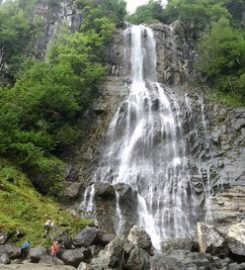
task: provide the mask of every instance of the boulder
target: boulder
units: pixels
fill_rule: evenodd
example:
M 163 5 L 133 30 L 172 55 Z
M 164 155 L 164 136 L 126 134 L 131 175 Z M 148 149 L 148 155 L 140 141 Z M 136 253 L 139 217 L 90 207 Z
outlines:
M 10 264 L 11 262 L 11 261 L 7 254 L 6 253 L 2 253 L 0 256 L 0 264 Z
M 109 270 L 108 264 L 109 262 L 107 255 L 105 250 L 101 250 L 98 256 L 98 257 L 92 259 L 91 266 L 93 270 Z M 120 267 L 119 269 L 121 270 Z M 118 269 L 117 267 L 116 269 Z
M 72 245 L 72 241 L 68 234 L 64 233 L 61 233 L 59 236 L 55 237 L 55 240 L 58 241 L 60 247 L 64 249 L 70 249 Z
M 106 255 L 108 259 L 108 266 L 112 268 L 119 267 L 121 267 L 123 262 L 123 256 L 124 252 L 123 248 L 126 241 L 125 237 L 121 236 L 118 236 L 108 244 L 106 248 Z
M 214 226 L 210 225 L 200 222 L 198 222 L 197 227 L 197 239 L 200 252 L 207 252 L 213 254 L 213 255 L 224 256 L 228 255 L 228 250 L 226 242 L 224 238 L 215 230 Z
M 185 250 L 194 251 L 197 249 L 196 244 L 192 239 L 186 238 L 181 238 L 176 239 L 166 240 L 162 243 L 161 249 L 164 254 L 168 254 L 172 252 L 174 250 Z
M 162 253 L 156 253 L 151 259 L 151 269 L 154 270 L 201 270 L 210 269 L 214 270 L 218 269 L 231 270 L 231 269 L 238 270 L 243 270 L 245 265 L 243 262 L 243 264 L 231 263 L 231 260 L 227 258 L 226 259 L 222 259 L 216 256 L 212 256 L 211 254 L 203 253 L 192 252 L 184 250 L 176 250 L 167 255 Z
M 75 248 L 77 249 L 67 250 L 61 255 L 61 259 L 63 260 L 65 264 L 70 265 L 76 267 L 82 262 L 89 262 L 91 257 L 91 253 L 89 249 L 83 248 Z
M 81 231 L 78 235 L 76 235 L 73 241 L 73 244 L 76 246 L 82 246 L 87 247 L 93 245 L 93 244 L 95 241 L 98 233 L 98 229 L 93 227 L 87 227 Z
M 116 236 L 113 234 L 104 233 L 103 231 L 99 230 L 97 234 L 96 240 L 95 244 L 98 245 L 105 246 L 113 240 Z
M 226 233 L 223 235 L 227 242 L 228 246 L 230 250 L 233 254 L 241 256 L 245 256 L 245 222 L 243 221 L 229 226 L 227 229 Z
M 135 245 L 148 251 L 150 251 L 152 247 L 152 244 L 151 239 L 148 233 L 147 233 L 143 230 L 142 230 L 137 226 L 136 225 L 132 227 L 130 231 L 127 239 L 132 243 Z
M 60 265 L 64 265 L 64 262 L 58 258 L 57 257 L 53 257 L 48 255 L 43 255 L 42 257 L 41 255 L 39 262 L 37 263 L 49 264 Z
M 150 264 L 149 256 L 145 250 L 136 246 L 131 251 L 128 259 L 126 265 L 126 269 L 131 270 L 149 270 L 151 269 Z
M 5 232 L 1 230 L 0 231 L 0 245 L 3 245 L 7 242 L 8 238 L 8 234 Z
M 80 195 L 81 187 L 81 183 L 77 182 L 75 182 L 65 181 L 64 186 L 63 192 L 63 196 L 62 197 L 66 200 L 71 200 L 75 199 Z
M 38 263 L 40 261 L 41 257 L 47 254 L 47 252 L 46 248 L 40 246 L 36 246 L 38 247 L 31 248 L 29 252 L 29 256 L 28 256 L 32 263 Z
M 20 257 L 20 248 L 12 244 L 6 244 L 4 245 L 0 245 L 0 254 L 5 254 L 11 259 L 15 259 Z
M 77 269 L 78 270 L 93 270 L 91 266 L 90 265 L 83 262 L 81 263 L 80 263 Z

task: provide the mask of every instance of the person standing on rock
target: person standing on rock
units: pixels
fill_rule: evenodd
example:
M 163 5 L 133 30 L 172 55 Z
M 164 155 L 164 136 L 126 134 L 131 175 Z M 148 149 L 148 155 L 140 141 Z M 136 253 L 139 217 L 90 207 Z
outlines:
M 21 252 L 21 257 L 24 258 L 28 255 L 28 253 L 30 245 L 29 241 L 25 241 L 21 247 L 20 254 Z
M 51 255 L 53 259 L 53 261 L 55 256 L 56 256 L 60 249 L 58 242 L 59 241 L 53 241 L 53 242 L 50 249 L 50 255 Z
M 47 235 L 49 231 L 53 228 L 54 224 L 55 223 L 51 220 L 53 219 L 49 219 L 44 223 L 44 227 L 45 233 L 43 234 Z

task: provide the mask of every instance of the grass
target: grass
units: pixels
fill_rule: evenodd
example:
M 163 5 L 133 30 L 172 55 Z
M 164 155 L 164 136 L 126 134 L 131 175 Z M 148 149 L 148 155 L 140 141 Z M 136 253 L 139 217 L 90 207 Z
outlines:
M 91 221 L 84 219 L 72 217 L 69 212 L 64 209 L 56 202 L 52 198 L 46 197 L 38 193 L 33 187 L 30 181 L 25 174 L 21 172 L 19 168 L 4 160 L 0 159 L 0 204 L 1 208 L 0 215 L 0 230 L 11 233 L 17 230 L 24 235 L 21 239 L 14 237 L 16 238 L 11 239 L 19 244 L 25 240 L 29 240 L 32 246 L 40 245 L 49 246 L 51 240 L 48 240 L 43 234 L 44 232 L 43 225 L 47 218 L 47 216 L 51 217 L 60 230 L 69 233 L 72 237 L 81 229 L 85 227 Z

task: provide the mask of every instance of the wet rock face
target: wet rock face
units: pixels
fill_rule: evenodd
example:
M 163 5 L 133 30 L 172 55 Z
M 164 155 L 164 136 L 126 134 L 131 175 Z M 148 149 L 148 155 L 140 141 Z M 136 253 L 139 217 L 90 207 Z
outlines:
M 127 235 L 130 229 L 133 225 L 137 223 L 138 218 L 137 209 L 137 193 L 129 185 L 121 183 L 117 184 L 113 186 L 107 183 L 97 182 L 95 185 L 95 195 L 94 199 L 96 207 L 96 215 L 98 222 L 99 228 L 103 230 L 108 233 L 113 235 L 118 231 L 118 226 L 119 218 L 121 218 L 123 224 L 120 229 L 121 234 Z M 120 205 L 121 213 L 121 217 L 118 216 L 117 210 L 118 204 Z
M 113 186 L 118 195 L 118 202 L 121 212 L 121 213 L 124 223 L 119 233 L 123 233 L 124 235 L 128 234 L 131 227 L 138 222 L 138 216 L 137 209 L 138 203 L 137 196 L 137 192 L 130 187 L 129 185 L 121 183 L 120 183 Z
M 166 83 L 171 85 L 176 84 L 182 84 L 190 79 L 190 75 L 193 71 L 193 65 L 195 53 L 192 49 L 191 44 L 186 41 L 180 40 L 179 36 L 176 32 L 176 24 L 168 26 L 160 23 L 151 25 L 152 29 L 153 28 L 156 40 L 157 64 L 158 80 L 161 82 Z
M 36 57 L 41 58 L 45 57 L 45 50 L 49 42 L 55 35 L 59 25 L 66 20 L 72 30 L 79 30 L 82 20 L 82 15 L 76 7 L 75 1 L 69 1 L 61 3 L 50 3 L 43 1 L 38 1 L 33 8 L 33 14 L 38 15 L 42 18 L 44 31 L 41 36 L 36 37 L 32 42 L 32 47 Z
M 123 30 L 116 30 L 118 31 L 114 34 L 113 39 L 111 43 L 107 52 L 107 66 L 108 74 L 111 76 L 124 76 L 126 67 L 124 67 L 124 46 L 125 42 L 123 32 Z
M 109 233 L 115 233 L 114 225 L 115 221 L 116 209 L 116 196 L 115 191 L 112 186 L 106 183 L 98 182 L 95 185 L 95 197 L 96 213 L 97 219 L 99 223 L 99 227 Z

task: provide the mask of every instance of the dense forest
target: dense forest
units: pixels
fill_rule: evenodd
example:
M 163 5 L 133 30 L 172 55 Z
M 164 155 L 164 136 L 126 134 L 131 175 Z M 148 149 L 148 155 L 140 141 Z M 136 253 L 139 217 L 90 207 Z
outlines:
M 150 0 L 148 4 L 138 7 L 134 14 L 127 15 L 126 8 L 126 2 L 122 0 L 76 0 L 73 4 L 77 12 L 82 14 L 82 22 L 80 28 L 76 30 L 70 28 L 66 21 L 59 25 L 55 35 L 45 47 L 41 53 L 35 41 L 40 39 L 45 31 L 45 19 L 43 15 L 35 12 L 37 6 L 41 2 L 49 8 L 53 8 L 59 5 L 62 0 L 17 0 L 0 3 L 0 160 L 0 193 L 7 198 L 12 187 L 16 185 L 15 178 L 24 179 L 30 178 L 35 187 L 45 195 L 56 195 L 60 192 L 64 168 L 64 163 L 61 158 L 64 151 L 75 145 L 81 135 L 85 113 L 99 95 L 100 86 L 106 74 L 106 50 L 116 28 L 123 28 L 125 20 L 135 24 L 160 22 L 165 24 L 178 23 L 177 31 L 181 38 L 192 42 L 197 50 L 197 56 L 195 66 L 195 82 L 202 87 L 207 87 L 220 98 L 231 100 L 234 106 L 245 105 L 245 2 L 241 0 L 169 0 L 165 8 L 159 0 Z M 8 224 L 7 216 L 1 218 Z M 37 177 L 45 173 L 45 177 Z

